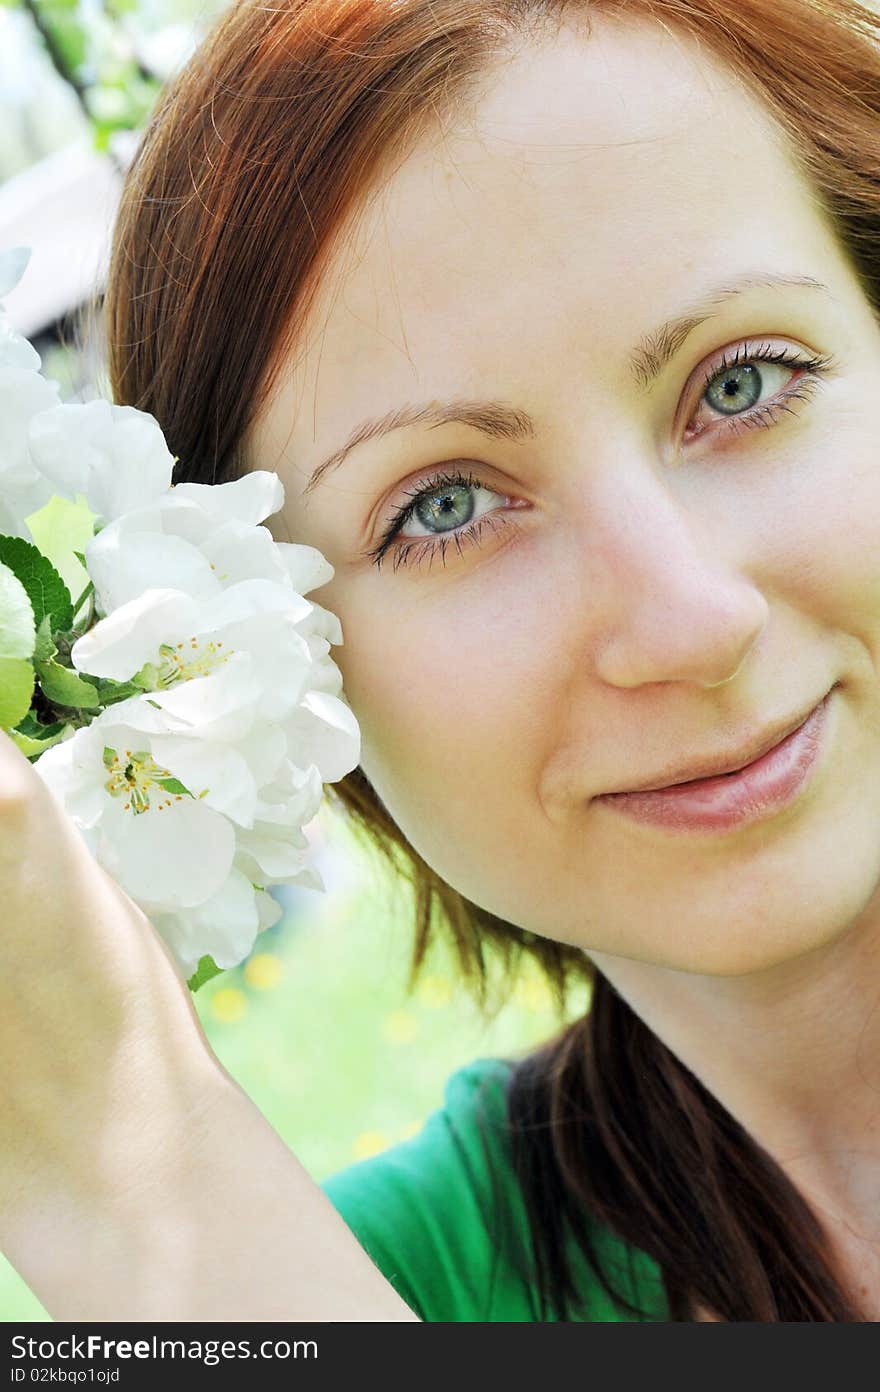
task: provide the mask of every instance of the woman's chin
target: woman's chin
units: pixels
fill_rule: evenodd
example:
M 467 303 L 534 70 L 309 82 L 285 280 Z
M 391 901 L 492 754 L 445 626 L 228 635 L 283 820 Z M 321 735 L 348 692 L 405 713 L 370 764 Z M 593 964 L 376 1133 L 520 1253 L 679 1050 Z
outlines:
M 668 924 L 657 923 L 652 934 L 642 922 L 639 932 L 606 933 L 590 942 L 575 942 L 603 973 L 617 959 L 673 971 L 720 978 L 748 977 L 796 966 L 825 950 L 831 950 L 849 938 L 857 939 L 880 920 L 880 867 L 871 890 L 860 898 L 852 894 L 852 880 L 841 886 L 841 901 L 834 905 L 820 898 L 808 903 L 806 897 L 791 892 L 785 905 L 767 904 L 761 912 L 746 917 L 730 913 L 730 906 L 718 905 L 703 918 L 690 913 L 676 920 L 671 932 Z

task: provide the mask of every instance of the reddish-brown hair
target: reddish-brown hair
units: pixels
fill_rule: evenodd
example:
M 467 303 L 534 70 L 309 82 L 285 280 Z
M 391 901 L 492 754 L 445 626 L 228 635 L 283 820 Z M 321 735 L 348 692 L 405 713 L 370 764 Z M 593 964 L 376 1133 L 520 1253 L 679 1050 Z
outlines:
M 642 17 L 686 33 L 729 65 L 779 123 L 880 315 L 880 15 L 853 0 L 299 0 L 264 4 L 236 3 L 163 96 L 129 174 L 116 228 L 106 310 L 114 398 L 156 415 L 179 462 L 175 478 L 220 483 L 246 470 L 249 428 L 304 325 L 322 270 L 383 170 L 405 155 L 420 135 L 473 98 L 484 72 L 516 47 L 574 14 L 588 23 L 591 12 Z M 408 844 L 358 769 L 332 792 L 415 890 L 414 979 L 438 924 L 450 932 L 465 976 L 485 999 L 487 945 L 510 963 L 523 952 L 538 958 L 561 1003 L 571 980 L 593 981 L 591 1009 L 514 1070 L 509 1102 L 515 1162 L 528 1204 L 541 1306 L 565 1319 L 578 1302 L 565 1252 L 565 1233 L 573 1231 L 603 1284 L 609 1285 L 584 1223 L 587 1213 L 657 1260 L 675 1318 L 684 1319 L 699 1305 L 724 1320 L 853 1320 L 862 1317 L 836 1281 L 817 1219 L 787 1178 L 572 947 L 539 938 L 472 905 L 443 883 Z

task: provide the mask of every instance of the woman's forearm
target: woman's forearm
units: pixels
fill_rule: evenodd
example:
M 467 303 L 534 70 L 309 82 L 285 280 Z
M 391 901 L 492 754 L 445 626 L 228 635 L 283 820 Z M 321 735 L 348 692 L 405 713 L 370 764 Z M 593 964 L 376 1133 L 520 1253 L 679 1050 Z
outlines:
M 157 1149 L 155 1132 L 143 1131 L 140 1150 L 131 1135 L 117 1153 L 105 1157 L 104 1174 L 92 1184 L 49 1186 L 46 1175 L 35 1175 L 22 1184 L 3 1234 L 5 1253 L 55 1320 L 397 1321 L 418 1319 L 377 1270 L 318 1186 L 241 1089 L 217 1066 L 198 1081 L 198 1098 L 179 1093 L 180 1128 Z M 108 1137 L 111 1152 L 118 1142 Z
M 212 1053 L 188 991 L 165 946 L 143 913 L 99 867 L 75 827 L 12 742 L 0 731 L 0 900 L 4 914 L 0 986 L 0 1249 L 57 1320 L 399 1320 L 416 1318 L 378 1272 L 318 1187 Z

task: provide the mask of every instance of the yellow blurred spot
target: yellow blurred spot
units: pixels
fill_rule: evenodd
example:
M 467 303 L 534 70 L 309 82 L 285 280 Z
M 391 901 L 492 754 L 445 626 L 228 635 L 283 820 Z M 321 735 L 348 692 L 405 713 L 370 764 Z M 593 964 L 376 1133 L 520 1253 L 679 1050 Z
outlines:
M 519 979 L 513 993 L 513 998 L 520 1007 L 531 1012 L 538 1012 L 552 1008 L 553 1003 L 551 991 L 543 977 L 531 976 Z
M 403 1009 L 390 1012 L 383 1021 L 383 1033 L 388 1040 L 395 1044 L 408 1043 L 414 1039 L 418 1031 L 418 1023 L 412 1013 Z
M 418 986 L 415 994 L 420 1003 L 430 1008 L 441 1008 L 449 1004 L 452 997 L 452 984 L 446 976 L 437 974 L 426 976 Z
M 366 1131 L 359 1134 L 352 1145 L 352 1154 L 357 1159 L 364 1159 L 381 1152 L 389 1146 L 390 1140 L 386 1133 L 378 1131 Z
M 280 958 L 270 953 L 259 953 L 249 959 L 244 968 L 244 977 L 248 984 L 257 990 L 270 990 L 278 986 L 282 973 L 282 963 Z
M 424 1124 L 422 1120 L 417 1120 L 410 1123 L 404 1127 L 401 1133 L 402 1139 L 408 1139 L 417 1134 L 422 1128 Z
M 233 1023 L 241 1019 L 247 1010 L 247 1000 L 245 994 L 237 987 L 225 987 L 218 990 L 214 995 L 211 1001 L 211 1010 L 215 1018 L 224 1023 Z

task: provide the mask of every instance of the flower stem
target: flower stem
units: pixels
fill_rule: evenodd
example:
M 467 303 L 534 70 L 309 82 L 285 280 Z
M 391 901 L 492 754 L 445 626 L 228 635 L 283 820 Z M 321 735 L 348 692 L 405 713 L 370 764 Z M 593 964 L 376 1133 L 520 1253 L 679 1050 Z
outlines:
M 94 591 L 94 582 L 90 579 L 87 585 L 73 606 L 73 613 L 75 618 L 84 602 Z

